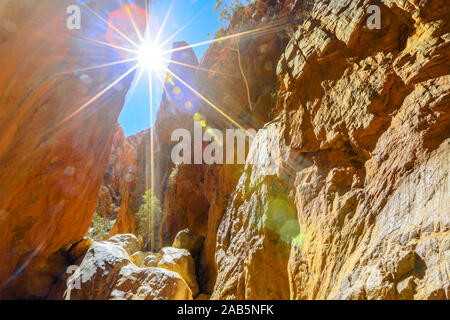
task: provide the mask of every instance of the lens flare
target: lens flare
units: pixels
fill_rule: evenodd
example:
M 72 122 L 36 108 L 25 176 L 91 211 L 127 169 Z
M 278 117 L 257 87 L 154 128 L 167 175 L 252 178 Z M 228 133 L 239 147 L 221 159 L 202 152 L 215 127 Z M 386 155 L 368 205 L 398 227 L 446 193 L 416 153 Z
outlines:
M 156 71 L 161 68 L 163 61 L 162 51 L 157 44 L 150 42 L 143 44 L 139 50 L 138 55 L 139 66 L 149 71 Z

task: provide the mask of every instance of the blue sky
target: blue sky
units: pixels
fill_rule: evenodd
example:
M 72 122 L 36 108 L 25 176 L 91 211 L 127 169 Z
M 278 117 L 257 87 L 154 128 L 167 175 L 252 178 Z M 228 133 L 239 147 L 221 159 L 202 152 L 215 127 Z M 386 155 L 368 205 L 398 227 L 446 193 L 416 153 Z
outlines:
M 175 37 L 168 45 L 170 49 L 173 41 L 185 41 L 192 44 L 212 39 L 218 29 L 224 24 L 219 21 L 219 15 L 212 10 L 215 6 L 215 0 L 176 0 L 161 37 L 161 40 L 166 39 L 195 17 L 191 24 Z M 119 118 L 119 122 L 123 128 L 126 136 L 134 134 L 150 127 L 149 89 L 148 80 L 148 76 L 144 74 L 140 82 L 135 84 L 137 76 L 132 85 L 137 85 L 133 94 L 128 93 L 124 107 Z M 167 0 L 154 0 L 150 5 L 149 11 L 156 16 L 161 23 L 170 5 L 171 1 Z M 163 89 L 161 83 L 155 75 L 152 80 L 153 86 L 153 119 L 155 120 L 157 110 L 161 101 Z M 209 45 L 203 45 L 193 48 L 199 61 L 207 49 Z

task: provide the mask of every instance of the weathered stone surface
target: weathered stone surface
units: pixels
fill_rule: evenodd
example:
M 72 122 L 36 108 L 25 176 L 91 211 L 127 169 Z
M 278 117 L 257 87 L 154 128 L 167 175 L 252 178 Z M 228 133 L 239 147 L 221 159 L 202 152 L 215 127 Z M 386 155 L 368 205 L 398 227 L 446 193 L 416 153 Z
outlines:
M 158 254 L 158 268 L 162 268 L 178 273 L 186 282 L 190 288 L 194 297 L 197 295 L 199 290 L 197 280 L 196 281 L 195 265 L 194 261 L 191 255 L 188 250 L 169 247 L 164 247 L 166 248 L 162 248 Z
M 68 258 L 73 262 L 77 261 L 80 258 L 92 247 L 94 243 L 92 239 L 88 237 L 83 238 L 83 239 L 72 245 L 68 251 Z
M 173 76 L 167 77 L 165 94 L 154 129 L 141 136 L 114 145 L 113 130 L 123 93 L 114 92 L 114 102 L 100 101 L 98 107 L 112 110 L 104 114 L 88 109 L 90 117 L 70 116 L 66 126 L 43 143 L 33 128 L 49 117 L 51 128 L 70 115 L 77 107 L 69 98 L 89 96 L 68 74 L 65 82 L 54 85 L 48 76 L 77 48 L 67 40 L 69 53 L 59 51 L 57 60 L 48 55 L 43 61 L 25 56 L 27 52 L 52 46 L 43 36 L 27 42 L 0 28 L 0 36 L 12 49 L 0 45 L 0 56 L 17 52 L 28 68 L 37 70 L 19 89 L 8 87 L 18 63 L 12 61 L 0 78 L 6 110 L 0 117 L 4 134 L 0 136 L 0 162 L 12 170 L 0 172 L 0 226 L 6 237 L 0 246 L 0 260 L 9 262 L 0 268 L 0 284 L 33 258 L 27 270 L 36 270 L 37 274 L 26 272 L 12 282 L 17 288 L 8 288 L 8 296 L 46 297 L 49 283 L 66 263 L 67 251 L 84 236 L 88 224 L 108 161 L 108 147 L 113 141 L 114 166 L 100 191 L 99 211 L 120 211 L 112 234 L 137 232 L 134 215 L 151 180 L 163 206 L 160 246 L 189 247 L 175 236 L 186 227 L 205 239 L 195 263 L 187 250 L 165 247 L 158 256 L 148 255 L 143 261 L 139 246 L 125 246 L 129 252 L 108 241 L 90 247 L 81 264 L 86 278 L 81 291 L 69 290 L 71 299 L 144 299 L 191 298 L 201 292 L 216 299 L 449 299 L 450 249 L 449 192 L 450 104 L 450 30 L 447 22 L 450 10 L 445 0 L 382 0 L 375 3 L 381 8 L 381 29 L 366 28 L 368 1 L 313 1 L 307 13 L 301 0 L 258 0 L 234 16 L 224 35 L 278 23 L 277 28 L 261 30 L 256 34 L 213 43 L 199 64 L 192 50 L 175 52 L 199 70 L 170 66 L 206 99 L 197 98 Z M 241 126 L 259 129 L 245 165 L 172 165 L 170 133 L 177 128 L 192 130 L 193 120 L 202 120 L 206 127 L 225 129 Z M 127 143 L 135 145 L 135 176 L 129 186 L 123 183 L 129 154 L 122 146 Z M 148 180 L 150 135 L 155 137 L 155 175 Z M 104 71 L 92 76 L 97 84 L 112 76 Z M 0 10 L 19 11 L 9 0 Z M 41 5 L 36 14 L 48 9 L 57 16 L 56 8 Z M 69 105 L 60 113 L 53 105 Z M 140 268 L 130 262 L 129 254 L 138 265 L 153 267 Z M 42 30 L 51 30 L 52 19 Z M 50 293 L 60 293 L 61 284 Z M 25 201 L 14 201 L 19 194 Z
M 277 81 L 276 64 L 285 45 L 286 40 L 282 26 L 256 36 L 246 36 L 212 44 L 203 57 L 199 65 L 200 69 L 194 74 L 189 70 L 181 70 L 192 85 L 208 102 L 199 98 L 200 105 L 194 114 L 184 112 L 171 114 L 164 105 L 164 101 L 156 122 L 158 142 L 167 147 L 159 150 L 160 158 L 170 162 L 171 143 L 166 143 L 172 128 L 185 128 L 192 132 L 194 120 L 204 121 L 205 126 L 224 130 L 241 126 L 245 128 L 261 128 L 264 123 L 269 120 Z M 161 246 L 171 246 L 178 231 L 188 228 L 206 239 L 196 263 L 200 290 L 211 295 L 218 272 L 215 261 L 217 229 L 243 169 L 243 165 L 201 165 L 162 166 L 160 170 L 161 188 L 161 202 L 163 206 L 163 214 L 161 232 Z M 259 1 L 255 10 L 246 11 L 242 19 L 236 18 L 222 35 L 229 35 L 279 22 L 271 16 L 269 22 L 263 17 L 271 10 L 268 2 Z M 290 10 L 281 2 L 276 4 L 276 10 L 286 12 Z M 158 130 L 159 118 L 164 119 Z
M 109 158 L 109 162 L 99 194 L 98 202 L 96 211 L 100 216 L 112 219 L 116 219 L 121 209 L 123 197 L 136 180 L 136 149 L 141 140 L 140 134 L 126 138 L 122 128 L 118 125 L 113 139 L 112 148 Z M 127 201 L 122 204 L 127 207 Z M 118 233 L 125 233 L 120 229 Z
M 49 298 L 54 299 L 79 300 L 124 300 L 171 300 L 182 299 L 187 300 L 192 299 L 192 294 L 190 289 L 182 278 L 176 273 L 160 268 L 138 268 L 129 259 L 127 252 L 121 247 L 108 241 L 96 242 L 86 254 L 77 269 L 68 277 L 64 278 L 55 285 Z
M 267 129 L 270 134 L 261 131 L 255 138 L 249 153 L 246 167 L 232 196 L 231 202 L 222 218 L 217 237 L 216 261 L 218 268 L 218 276 L 211 299 L 289 299 L 289 292 L 287 266 L 289 257 L 290 242 L 298 233 L 298 223 L 290 190 L 284 179 L 289 179 L 283 172 L 274 166 L 270 166 L 269 150 L 285 149 L 284 145 L 276 145 L 276 138 L 280 139 L 282 135 L 277 124 L 272 124 Z M 277 155 L 289 157 L 289 152 L 282 152 Z M 274 159 L 274 163 L 281 162 L 282 158 Z
M 217 231 L 224 211 L 229 200 L 229 196 L 232 192 L 242 171 L 237 166 L 225 166 L 183 165 L 179 167 L 176 177 L 170 182 L 165 198 L 164 209 L 161 232 L 161 241 L 163 245 L 170 246 L 179 231 L 188 228 L 193 232 L 204 237 L 203 248 L 196 262 L 196 268 L 198 275 L 198 281 L 202 292 L 211 293 L 217 276 L 215 259 Z
M 33 269 L 38 269 L 45 259 L 62 247 L 79 241 L 87 232 L 96 206 L 97 196 L 108 161 L 116 123 L 131 80 L 131 72 L 107 94 L 99 96 L 94 103 L 88 103 L 110 83 L 126 73 L 130 66 L 126 63 L 110 68 L 80 71 L 75 70 L 116 61 L 120 55 L 114 48 L 108 50 L 94 42 L 82 39 L 91 38 L 106 42 L 107 24 L 98 24 L 96 16 L 85 12 L 82 30 L 70 30 L 63 27 L 68 16 L 67 9 L 74 2 L 69 0 L 21 1 L 5 0 L 0 4 L 0 18 L 7 23 L 0 27 L 0 59 L 2 66 L 0 85 L 2 111 L 0 115 L 0 209 L 1 214 L 0 227 L 2 238 L 0 245 L 0 297 L 11 298 L 32 296 L 25 288 L 23 278 L 32 277 Z M 101 1 L 91 4 L 94 10 L 108 14 L 122 7 L 119 1 Z M 123 25 L 124 30 L 134 26 Z
M 138 267 L 143 267 L 144 260 L 146 257 L 146 253 L 141 251 L 138 251 L 130 255 L 130 260 Z
M 172 245 L 172 247 L 181 249 L 185 249 L 189 251 L 193 257 L 197 257 L 200 252 L 203 244 L 204 238 L 194 233 L 188 229 L 184 229 L 179 232 L 176 236 Z
M 144 258 L 143 262 L 143 266 L 146 267 L 156 267 L 158 263 L 158 260 L 156 255 L 153 254 L 149 254 Z
M 111 295 L 111 299 L 116 300 L 121 300 L 125 299 L 130 300 L 192 300 L 192 293 L 189 287 L 186 283 L 177 273 L 161 268 L 150 268 L 140 269 L 136 268 L 131 265 L 122 268 L 119 279 L 116 286 Z
M 134 149 L 133 158 L 133 178 L 127 184 L 126 177 L 128 176 L 121 176 L 119 179 L 121 183 L 126 185 L 126 188 L 122 188 L 121 195 L 122 199 L 117 219 L 109 235 L 123 234 L 128 233 L 137 234 L 138 226 L 138 221 L 136 220 L 135 213 L 137 213 L 142 202 L 142 196 L 149 187 L 147 175 L 149 171 L 149 164 L 148 160 L 149 148 L 149 140 L 150 130 L 144 130 L 136 135 L 128 137 L 126 140 L 126 144 L 132 145 Z M 114 161 L 114 166 L 119 166 L 123 160 L 119 158 Z
M 117 234 L 117 235 L 110 237 L 107 241 L 115 244 L 123 248 L 130 256 L 139 251 L 141 246 L 138 239 L 137 238 L 134 234 Z
M 313 20 L 308 20 L 294 32 L 277 68 L 281 87 L 278 96 L 276 120 L 266 126 L 272 138 L 257 134 L 255 152 L 248 156 L 257 160 L 257 168 L 247 165 L 223 217 L 218 231 L 216 257 L 218 274 L 212 298 L 373 299 L 448 299 L 448 267 L 443 252 L 449 237 L 449 216 L 445 213 L 449 203 L 448 166 L 450 135 L 450 117 L 445 109 L 449 102 L 448 28 L 443 21 L 442 1 L 430 1 L 409 8 L 408 1 L 387 1 L 382 5 L 382 30 L 365 30 L 367 1 L 317 1 L 312 11 Z M 289 235 L 273 220 L 276 232 L 270 233 L 271 210 L 269 204 L 280 194 L 298 228 L 292 243 L 284 245 L 290 257 L 277 247 L 283 242 L 275 236 Z M 274 145 L 280 150 L 275 173 L 266 165 L 267 145 Z M 277 184 L 285 185 L 286 190 L 271 192 Z M 282 286 L 288 281 L 289 288 Z
M 443 159 L 448 158 L 449 117 L 443 109 L 448 102 L 448 76 L 441 76 L 444 68 L 432 68 L 442 58 L 441 49 L 448 40 L 441 42 L 433 40 L 443 35 L 438 12 L 434 18 L 427 12 L 427 19 L 435 20 L 435 33 L 430 31 L 422 43 L 416 39 L 430 25 L 422 17 L 425 7 L 415 7 L 421 14 L 411 15 L 394 7 L 382 7 L 382 14 L 387 15 L 381 31 L 365 31 L 358 25 L 364 21 L 359 13 L 366 6 L 353 2 L 344 12 L 340 11 L 337 21 L 358 17 L 359 22 L 342 30 L 336 29 L 326 50 L 315 50 L 314 55 L 302 54 L 310 60 L 307 68 L 295 62 L 289 68 L 305 68 L 285 87 L 284 100 L 285 110 L 295 116 L 287 118 L 290 131 L 286 136 L 299 155 L 310 161 L 306 168 L 296 173 L 296 202 L 300 231 L 292 246 L 289 264 L 290 291 L 292 299 L 422 299 L 437 296 L 444 297 L 448 274 L 438 261 L 441 242 L 448 237 L 449 219 L 442 213 L 448 205 L 448 167 Z M 301 28 L 302 40 L 320 47 L 325 41 L 303 30 L 306 26 Z M 424 61 L 418 55 L 409 56 L 410 50 L 431 52 Z M 308 78 L 321 85 L 315 89 L 306 85 Z M 417 68 L 415 77 L 405 75 L 410 68 Z M 322 73 L 328 61 L 333 61 L 333 67 Z M 322 23 L 330 19 L 325 12 L 320 14 Z M 438 6 L 439 1 L 428 1 L 427 6 Z M 333 36 L 345 42 L 333 44 Z M 435 44 L 436 54 L 429 48 L 431 43 Z M 404 60 L 403 69 L 398 62 L 399 58 Z M 419 65 L 431 66 L 421 71 Z M 417 251 L 426 243 L 428 249 Z M 341 52 L 340 58 L 336 60 L 336 52 Z M 330 2 L 329 8 L 339 3 Z M 300 102 L 295 103 L 296 97 L 301 97 Z M 370 50 L 362 50 L 370 44 Z M 282 71 L 280 80 L 286 76 Z

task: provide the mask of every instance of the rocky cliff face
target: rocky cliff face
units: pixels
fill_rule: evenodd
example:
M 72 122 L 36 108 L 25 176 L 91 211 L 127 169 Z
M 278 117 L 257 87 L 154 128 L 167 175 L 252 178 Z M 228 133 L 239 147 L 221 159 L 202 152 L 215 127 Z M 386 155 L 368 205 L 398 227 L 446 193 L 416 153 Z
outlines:
M 23 62 L 41 68 L 29 77 L 29 86 L 10 86 L 17 64 L 0 77 L 7 112 L 0 115 L 2 126 L 0 160 L 12 169 L 0 171 L 1 185 L 0 230 L 5 230 L 0 252 L 3 262 L 0 277 L 9 296 L 46 296 L 56 266 L 67 265 L 67 244 L 74 255 L 84 247 L 85 256 L 76 254 L 84 273 L 91 274 L 101 259 L 114 259 L 110 281 L 118 296 L 106 289 L 102 277 L 89 277 L 91 287 L 74 294 L 73 298 L 192 298 L 197 292 L 221 299 L 448 299 L 450 294 L 449 177 L 450 118 L 448 111 L 450 86 L 449 7 L 444 0 L 384 0 L 375 2 L 380 11 L 380 28 L 368 29 L 370 0 L 334 1 L 258 0 L 235 15 L 228 29 L 217 36 L 242 32 L 242 36 L 213 43 L 199 63 L 191 49 L 176 51 L 177 58 L 192 67 L 170 66 L 186 83 L 169 74 L 166 80 L 166 91 L 154 130 L 155 174 L 150 176 L 150 132 L 126 139 L 113 128 L 125 93 L 119 90 L 94 105 L 85 117 L 79 112 L 65 121 L 64 126 L 41 137 L 33 131 L 44 121 L 51 121 L 54 127 L 77 108 L 69 93 L 86 98 L 96 86 L 79 84 L 67 74 L 62 82 L 52 82 L 51 73 L 62 65 L 77 47 L 66 38 L 67 51 L 58 51 L 56 60 L 50 55 L 38 58 L 26 56 L 30 48 L 38 48 L 44 37 L 26 43 L 2 29 L 1 38 L 9 42 L 8 46 L 0 45 L 0 58 L 12 48 L 23 55 Z M 155 256 L 147 252 L 148 269 L 141 253 L 124 251 L 109 243 L 96 243 L 89 249 L 83 242 L 70 246 L 85 234 L 97 202 L 96 193 L 104 183 L 97 209 L 107 214 L 120 210 L 112 234 L 137 232 L 134 216 L 151 179 L 163 206 L 160 247 L 168 247 Z M 185 128 L 192 133 L 194 120 L 201 121 L 205 129 L 254 128 L 259 130 L 247 155 L 246 164 L 224 165 L 186 164 L 175 166 L 170 159 L 172 130 Z M 178 246 L 175 238 L 185 227 L 200 235 L 197 247 Z M 150 292 L 144 288 L 155 276 L 163 280 Z M 19 7 L 8 0 L 9 5 L 0 8 L 11 16 Z M 98 83 L 111 76 L 106 70 L 92 75 Z M 132 166 L 134 174 L 130 182 L 127 173 Z M 29 267 L 29 259 L 42 263 Z M 176 267 L 165 262 L 176 259 Z M 37 10 L 49 9 L 44 4 Z
M 449 268 L 448 161 L 450 126 L 447 108 L 449 101 L 449 10 L 443 1 L 383 1 L 378 4 L 381 14 L 381 29 L 367 28 L 369 1 L 315 1 L 306 8 L 295 1 L 258 1 L 234 19 L 226 34 L 250 29 L 269 24 L 275 12 L 285 26 L 274 33 L 211 46 L 199 66 L 210 69 L 209 73 L 198 72 L 196 85 L 201 93 L 233 119 L 248 127 L 266 128 L 257 135 L 245 167 L 227 166 L 183 165 L 179 167 L 165 194 L 163 237 L 168 243 L 181 228 L 188 227 L 205 237 L 199 274 L 201 289 L 218 299 L 418 299 L 449 298 Z M 214 110 L 210 103 L 204 102 L 199 112 L 206 123 L 219 128 L 233 127 L 232 121 Z M 275 158 L 277 166 L 270 174 L 262 169 L 270 150 L 282 150 Z
M 127 194 L 131 184 L 137 179 L 136 170 L 136 160 L 137 156 L 136 151 L 137 146 L 141 143 L 144 132 L 137 135 L 133 135 L 125 139 L 124 133 L 122 128 L 118 127 L 114 136 L 112 144 L 112 148 L 109 159 L 109 162 L 99 194 L 97 208 L 96 212 L 103 217 L 108 217 L 111 219 L 116 219 L 120 210 L 122 203 L 122 195 Z
M 82 11 L 82 27 L 79 31 L 66 29 L 67 9 L 74 1 L 11 1 L 7 0 L 0 3 L 0 58 L 2 69 L 0 80 L 1 104 L 0 127 L 0 181 L 0 228 L 2 236 L 0 247 L 0 297 L 45 297 L 55 275 L 67 264 L 61 256 L 49 259 L 60 249 L 78 241 L 87 233 L 97 202 L 97 196 L 108 162 L 114 135 L 114 130 L 131 78 L 131 72 L 105 94 L 98 96 L 110 83 L 127 72 L 131 65 L 125 63 L 113 68 L 83 69 L 119 60 L 120 55 L 117 51 L 88 40 L 93 38 L 107 43 L 108 26 L 87 10 Z M 105 19 L 108 15 L 121 7 L 119 1 L 96 1 L 91 7 Z

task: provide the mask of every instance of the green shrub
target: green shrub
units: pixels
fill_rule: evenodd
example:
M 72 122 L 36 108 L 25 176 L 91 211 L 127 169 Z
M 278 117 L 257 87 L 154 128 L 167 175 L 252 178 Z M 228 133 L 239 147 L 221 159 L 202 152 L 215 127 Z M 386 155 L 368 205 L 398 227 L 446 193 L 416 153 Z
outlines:
M 138 227 L 138 237 L 142 239 L 143 245 L 145 251 L 154 251 L 159 249 L 159 231 L 161 220 L 161 208 L 159 199 L 156 197 L 151 189 L 150 189 L 145 192 L 142 198 L 143 202 L 139 210 L 135 215 L 139 222 Z
M 115 220 L 109 219 L 105 217 L 100 216 L 97 212 L 95 212 L 92 220 L 91 227 L 88 234 L 91 238 L 97 241 L 101 241 L 107 239 L 110 232 L 114 224 Z
M 179 170 L 179 165 L 177 165 L 173 167 L 169 176 L 169 181 L 173 181 L 176 177 Z
M 254 1 L 252 0 L 231 0 L 230 4 L 225 3 L 225 1 L 220 0 L 216 0 L 216 5 L 214 9 L 213 8 L 214 11 L 219 13 L 219 19 L 221 22 L 224 21 L 231 21 L 233 15 L 238 13 L 242 11 L 246 4 L 247 5 Z

